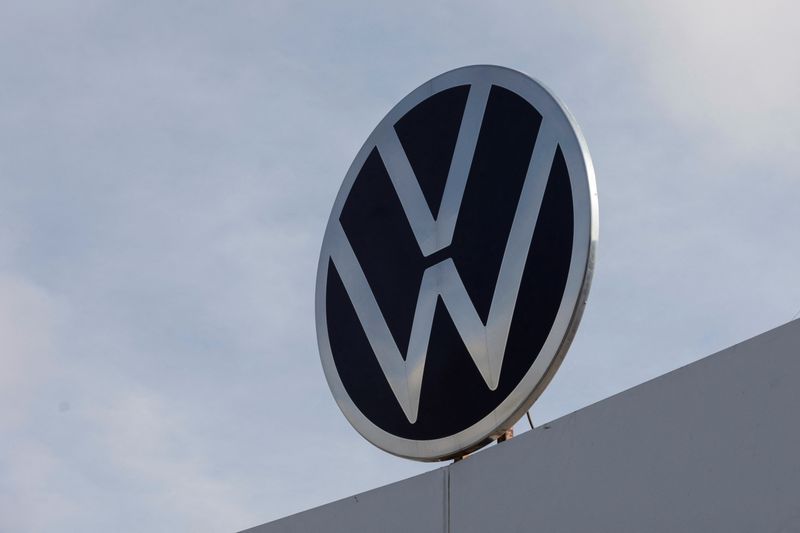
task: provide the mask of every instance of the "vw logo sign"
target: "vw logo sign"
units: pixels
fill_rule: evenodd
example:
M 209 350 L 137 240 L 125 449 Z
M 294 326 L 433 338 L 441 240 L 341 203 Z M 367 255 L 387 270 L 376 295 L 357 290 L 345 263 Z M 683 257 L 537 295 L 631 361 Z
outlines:
M 589 289 L 598 229 L 597 203 L 592 164 L 582 135 L 568 110 L 542 85 L 520 72 L 495 66 L 470 66 L 447 72 L 418 87 L 395 106 L 377 126 L 357 154 L 337 195 L 323 240 L 316 285 L 316 323 L 322 366 L 335 399 L 352 426 L 369 441 L 391 454 L 426 461 L 459 457 L 490 442 L 509 428 L 527 411 L 560 366 L 578 325 Z

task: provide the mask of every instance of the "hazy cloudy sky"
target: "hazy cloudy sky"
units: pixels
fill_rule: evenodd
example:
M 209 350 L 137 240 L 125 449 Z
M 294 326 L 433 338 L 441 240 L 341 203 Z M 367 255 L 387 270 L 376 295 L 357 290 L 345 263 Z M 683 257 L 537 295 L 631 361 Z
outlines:
M 437 467 L 391 457 L 375 448 L 353 431 L 332 400 L 318 360 L 313 317 L 315 269 L 324 227 L 338 187 L 356 151 L 386 111 L 417 85 L 445 70 L 474 63 L 494 63 L 520 69 L 547 84 L 569 106 L 584 130 L 594 160 L 600 199 L 600 239 L 594 284 L 581 328 L 565 363 L 532 412 L 539 422 L 551 420 L 790 320 L 800 309 L 800 103 L 800 3 L 788 1 L 449 2 L 155 1 L 4 1 L 0 5 L 0 532 L 232 532 Z

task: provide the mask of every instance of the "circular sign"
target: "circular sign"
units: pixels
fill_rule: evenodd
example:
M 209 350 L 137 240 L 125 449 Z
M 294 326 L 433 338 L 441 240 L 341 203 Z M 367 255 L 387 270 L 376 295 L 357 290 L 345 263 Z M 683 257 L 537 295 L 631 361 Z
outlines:
M 495 66 L 470 66 L 447 72 L 423 84 L 398 103 L 376 127 L 357 154 L 337 195 L 323 240 L 316 285 L 316 323 L 322 366 L 335 399 L 352 426 L 371 443 L 392 454 L 424 461 L 451 459 L 483 446 L 512 426 L 539 396 L 559 366 L 575 333 L 588 294 L 598 229 L 597 203 L 592 164 L 583 136 L 566 108 L 542 85 L 520 72 Z

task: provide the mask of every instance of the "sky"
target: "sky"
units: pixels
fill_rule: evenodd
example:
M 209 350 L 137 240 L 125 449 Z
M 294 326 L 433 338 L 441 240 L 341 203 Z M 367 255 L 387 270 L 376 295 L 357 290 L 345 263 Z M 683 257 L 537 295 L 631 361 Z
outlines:
M 571 109 L 587 138 L 599 190 L 600 230 L 596 273 L 583 321 L 563 366 L 531 412 L 536 423 L 550 421 L 791 320 L 800 313 L 800 166 L 796 160 L 800 132 L 800 4 L 786 0 L 751 2 L 711 0 L 576 2 L 313 2 L 272 0 L 227 2 L 11 1 L 0 2 L 0 532 L 233 532 L 441 466 L 399 459 L 374 448 L 351 428 L 331 397 L 319 363 L 313 314 L 315 273 L 324 228 L 338 188 L 357 150 L 385 113 L 413 88 L 441 72 L 469 64 L 494 63 L 524 71 L 551 88 Z

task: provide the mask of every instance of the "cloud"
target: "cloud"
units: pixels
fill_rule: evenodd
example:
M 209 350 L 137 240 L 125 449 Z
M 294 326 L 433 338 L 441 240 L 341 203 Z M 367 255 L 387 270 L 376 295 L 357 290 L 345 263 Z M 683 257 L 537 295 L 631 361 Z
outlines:
M 0 437 L 0 499 L 0 525 L 11 529 L 34 520 L 40 525 L 55 515 L 63 514 L 68 507 L 63 497 L 46 495 L 47 479 L 56 460 L 46 448 L 18 436 L 27 428 L 30 412 L 28 407 L 37 400 L 37 392 L 49 382 L 55 369 L 50 353 L 57 312 L 53 301 L 44 290 L 21 278 L 0 271 L 0 338 L 2 342 L 0 353 Z M 34 517 L 32 512 L 32 500 L 39 500 L 53 511 L 45 517 Z
M 201 448 L 197 449 L 182 417 L 165 406 L 159 395 L 113 373 L 98 372 L 72 351 L 67 338 L 74 330 L 66 326 L 73 320 L 69 308 L 43 288 L 21 278 L 4 273 L 0 277 L 0 337 L 3 346 L 0 355 L 0 487 L 0 529 L 18 531 L 62 531 L 65 524 L 85 530 L 115 529 L 123 518 L 137 527 L 147 524 L 149 530 L 224 530 L 238 523 L 243 527 L 257 519 L 241 505 L 236 483 L 210 465 Z
M 800 129 L 800 109 L 796 104 L 796 88 L 800 83 L 800 65 L 792 60 L 791 52 L 797 45 L 796 21 L 800 11 L 796 3 L 784 0 L 754 3 L 704 0 L 696 2 L 645 3 L 627 2 L 589 6 L 576 12 L 592 22 L 592 28 L 614 47 L 615 52 L 632 56 L 654 104 L 663 106 L 672 123 L 692 130 L 697 137 L 710 136 L 707 143 L 736 149 L 722 157 L 737 159 L 789 158 Z
M 17 399 L 21 396 L 28 397 L 37 385 L 48 380 L 54 371 L 54 362 L 50 356 L 52 348 L 54 332 L 59 312 L 57 305 L 47 291 L 22 278 L 0 271 L 0 336 L 3 340 L 3 348 L 0 352 L 0 391 L 5 401 L 0 402 L 3 415 L 0 419 L 10 425 L 16 418 L 13 399 Z

